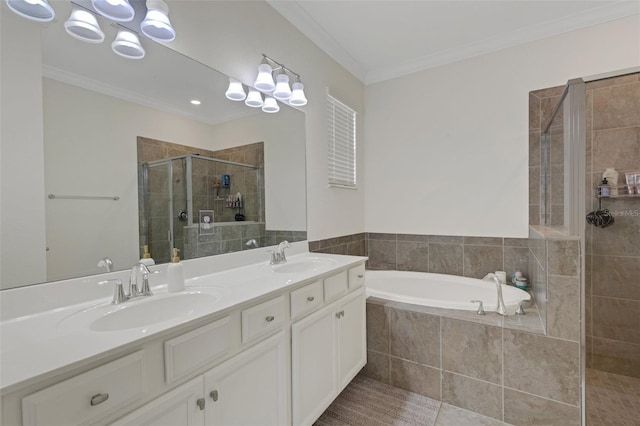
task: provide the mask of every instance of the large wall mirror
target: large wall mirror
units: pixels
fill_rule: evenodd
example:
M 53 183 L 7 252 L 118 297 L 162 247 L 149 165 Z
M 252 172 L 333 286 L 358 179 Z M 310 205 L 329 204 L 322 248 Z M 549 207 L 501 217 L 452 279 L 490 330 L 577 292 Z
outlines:
M 38 24 L 22 20 L 29 31 L 41 31 L 42 96 L 46 238 L 46 277 L 39 281 L 19 283 L 23 285 L 97 274 L 106 271 L 97 264 L 108 257 L 116 270 L 128 269 L 139 260 L 146 244 L 158 262 L 167 262 L 170 245 L 178 246 L 187 258 L 213 255 L 274 244 L 284 239 L 306 240 L 305 126 L 303 113 L 285 105 L 274 115 L 224 98 L 228 77 L 163 45 L 141 38 L 146 54 L 142 60 L 130 60 L 115 55 L 110 46 L 118 27 L 102 18 L 98 18 L 106 37 L 102 44 L 90 44 L 71 38 L 62 27 L 72 8 L 69 2 L 53 2 L 57 17 L 52 23 Z M 18 281 L 7 279 L 10 266 L 3 260 L 3 289 L 16 287 Z M 164 195 L 145 194 L 145 185 L 152 190 L 161 186 L 172 189 Z M 3 205 L 1 209 L 26 209 L 30 207 Z M 210 210 L 214 212 L 203 227 L 201 221 Z M 14 16 L 3 16 L 3 26 L 6 19 L 21 20 Z M 184 194 L 176 194 L 176 187 L 184 188 Z M 3 15 L 13 15 L 3 6 Z M 200 105 L 190 104 L 193 99 L 200 100 Z M 188 162 L 190 176 L 185 175 Z

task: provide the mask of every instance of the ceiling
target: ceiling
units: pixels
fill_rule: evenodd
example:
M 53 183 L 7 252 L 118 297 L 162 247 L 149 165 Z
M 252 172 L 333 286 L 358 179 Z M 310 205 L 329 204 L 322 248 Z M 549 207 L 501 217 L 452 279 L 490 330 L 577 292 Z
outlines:
M 266 0 L 275 9 L 330 56 L 366 84 L 378 82 L 419 71 L 589 26 L 640 13 L 640 2 L 636 0 L 615 1 L 565 0 L 516 0 L 488 1 L 478 0 L 418 1 L 396 0 Z

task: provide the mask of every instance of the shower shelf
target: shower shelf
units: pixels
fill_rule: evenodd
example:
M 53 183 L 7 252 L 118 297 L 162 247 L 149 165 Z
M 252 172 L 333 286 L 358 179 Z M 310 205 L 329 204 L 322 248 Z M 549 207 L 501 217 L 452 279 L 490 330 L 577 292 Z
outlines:
M 630 191 L 629 186 L 625 185 L 623 186 L 619 186 L 615 187 L 613 186 L 609 186 L 611 192 L 613 193 L 617 192 L 617 195 L 602 195 L 602 186 L 599 186 L 595 191 L 595 197 L 601 199 L 606 199 L 629 198 L 640 198 L 640 194 Z

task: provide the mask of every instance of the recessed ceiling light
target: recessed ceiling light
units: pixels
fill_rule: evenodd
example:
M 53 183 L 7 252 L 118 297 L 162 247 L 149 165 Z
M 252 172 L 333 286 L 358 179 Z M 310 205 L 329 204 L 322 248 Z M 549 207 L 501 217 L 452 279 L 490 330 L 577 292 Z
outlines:
M 192 99 L 190 102 L 191 104 L 196 105 L 201 105 L 201 101 L 196 99 Z

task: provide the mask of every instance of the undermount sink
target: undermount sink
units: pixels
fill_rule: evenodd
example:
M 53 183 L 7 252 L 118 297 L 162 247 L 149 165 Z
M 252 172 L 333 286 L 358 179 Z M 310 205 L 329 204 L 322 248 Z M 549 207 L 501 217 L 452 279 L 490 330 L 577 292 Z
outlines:
M 193 291 L 182 293 L 161 293 L 153 296 L 130 301 L 116 305 L 98 305 L 73 314 L 61 321 L 60 326 L 65 327 L 72 326 L 76 328 L 84 326 L 93 331 L 115 331 L 139 328 L 182 317 L 188 318 L 196 315 L 219 300 L 219 295 L 208 292 Z
M 285 273 L 298 273 L 313 272 L 325 268 L 329 267 L 335 264 L 335 261 L 332 259 L 318 258 L 308 258 L 303 260 L 295 261 L 291 261 L 281 265 L 276 266 L 273 268 L 274 272 Z

